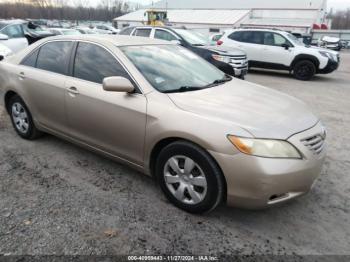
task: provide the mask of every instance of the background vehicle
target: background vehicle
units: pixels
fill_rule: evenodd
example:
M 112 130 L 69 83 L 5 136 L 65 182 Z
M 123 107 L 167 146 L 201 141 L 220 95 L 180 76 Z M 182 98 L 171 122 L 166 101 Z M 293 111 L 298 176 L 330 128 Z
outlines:
M 25 35 L 27 39 L 29 44 L 31 44 L 46 37 L 54 36 L 54 34 L 48 30 L 45 29 L 40 26 L 35 24 L 32 22 L 25 22 L 22 24 L 23 30 L 24 28 Z
M 214 34 L 209 37 L 210 40 L 212 45 L 216 45 L 217 43 L 223 35 L 223 33 L 218 33 L 220 34 Z
M 309 34 L 291 33 L 293 34 L 291 35 L 294 35 L 297 39 L 303 43 L 308 46 L 312 44 L 312 36 Z
M 55 35 L 78 35 L 82 34 L 77 30 L 75 29 L 59 28 L 50 28 L 50 31 Z
M 246 54 L 241 50 L 236 48 L 212 46 L 211 47 L 208 38 L 197 32 L 196 32 L 182 28 L 158 27 L 141 26 L 141 27 L 124 28 L 119 34 L 126 34 L 136 36 L 146 37 L 174 42 L 188 49 L 197 54 L 226 73 L 233 76 L 243 79 L 247 73 L 248 69 L 248 64 Z
M 147 21 L 144 23 L 145 25 L 154 26 L 165 26 L 168 21 L 167 15 L 167 11 L 156 10 L 154 9 L 149 9 L 151 10 L 146 10 L 145 14 L 144 12 L 144 16 L 145 16 Z
M 27 38 L 25 37 L 25 33 L 23 28 L 22 26 L 23 20 L 1 20 L 0 23 L 0 34 L 3 36 L 0 36 L 0 43 L 8 47 L 11 51 L 15 53 L 23 49 L 29 45 Z
M 88 27 L 75 27 L 74 29 L 78 31 L 82 34 L 98 34 L 98 32 L 97 31 L 92 29 Z
M 342 47 L 342 45 L 340 39 L 341 38 L 334 37 L 324 36 L 319 40 L 318 45 L 321 47 L 334 50 L 336 51 L 340 51 Z
M 167 197 L 174 205 L 189 212 L 200 213 L 211 211 L 226 199 L 229 205 L 255 209 L 272 206 L 298 197 L 308 192 L 319 174 L 326 155 L 325 140 L 325 130 L 317 117 L 311 113 L 304 103 L 285 94 L 228 76 L 194 53 L 180 46 L 164 41 L 139 38 L 93 35 L 88 37 L 76 36 L 65 36 L 37 42 L 25 51 L 11 57 L 0 64 L 0 84 L 4 94 L 4 102 L 15 130 L 20 137 L 31 140 L 38 138 L 43 131 L 62 137 L 154 176 Z
M 12 54 L 12 52 L 7 46 L 3 45 L 0 42 L 0 61 L 1 61 L 6 57 Z M 0 38 L 1 40 L 1 36 L 0 34 Z
M 51 20 L 47 21 L 47 22 L 46 26 L 50 28 L 69 28 L 72 26 L 68 23 L 63 21 L 54 20 Z
M 343 49 L 349 49 L 350 47 L 350 42 L 345 40 L 341 40 L 340 43 L 341 41 L 341 45 Z
M 310 80 L 316 74 L 327 74 L 332 72 L 338 68 L 339 64 L 339 54 L 333 51 L 315 47 L 307 46 L 301 42 L 294 36 L 287 32 L 277 30 L 265 29 L 240 29 L 236 30 L 228 30 L 218 42 L 219 45 L 243 49 L 247 54 L 249 62 L 249 67 L 272 69 L 279 70 L 286 70 L 292 72 L 295 78 L 303 81 Z
M 114 26 L 108 25 L 98 25 L 94 28 L 94 32 L 95 31 L 101 34 L 118 34 L 120 30 L 113 27 Z

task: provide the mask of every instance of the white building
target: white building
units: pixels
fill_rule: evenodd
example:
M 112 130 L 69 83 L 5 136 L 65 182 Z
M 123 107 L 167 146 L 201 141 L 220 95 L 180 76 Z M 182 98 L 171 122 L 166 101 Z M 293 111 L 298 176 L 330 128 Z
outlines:
M 210 33 L 219 32 L 227 28 L 238 27 L 242 26 L 247 27 L 271 27 L 278 28 L 294 32 L 306 33 L 310 31 L 314 24 L 321 24 L 326 23 L 327 0 L 265 0 L 187 0 L 163 0 L 154 4 L 153 8 L 157 9 L 168 10 L 169 24 L 176 26 L 184 26 L 198 30 L 204 33 Z M 142 9 L 114 19 L 114 23 L 120 28 L 131 25 L 140 25 L 145 22 L 145 18 L 144 14 L 146 9 Z

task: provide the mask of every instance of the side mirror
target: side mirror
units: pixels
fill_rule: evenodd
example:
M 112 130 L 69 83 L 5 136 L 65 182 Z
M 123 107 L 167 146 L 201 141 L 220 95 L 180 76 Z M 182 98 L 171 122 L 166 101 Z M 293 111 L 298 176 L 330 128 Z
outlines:
M 123 77 L 105 77 L 103 81 L 103 88 L 105 91 L 116 92 L 123 92 L 132 93 L 135 89 L 134 85 L 127 79 Z
M 171 40 L 172 43 L 178 45 L 182 45 L 182 42 L 179 40 Z
M 283 44 L 280 46 L 287 50 L 289 50 L 290 46 L 287 44 Z
M 0 33 L 0 40 L 8 40 L 9 38 L 7 35 L 3 34 Z
M 0 60 L 1 62 L 4 58 L 4 56 L 0 55 Z

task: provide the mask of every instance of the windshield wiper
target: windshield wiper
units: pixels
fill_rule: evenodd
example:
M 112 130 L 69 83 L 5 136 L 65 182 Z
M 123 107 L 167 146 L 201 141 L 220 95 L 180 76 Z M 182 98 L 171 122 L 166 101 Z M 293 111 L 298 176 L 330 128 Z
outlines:
M 205 89 L 219 85 L 227 82 L 232 80 L 232 77 L 226 74 L 223 79 L 218 79 L 207 85 L 201 87 L 191 86 L 183 86 L 178 89 L 168 90 L 163 91 L 163 93 L 178 93 L 182 92 L 195 91 Z
M 206 87 L 202 87 L 188 86 L 183 86 L 177 89 L 163 91 L 163 93 L 173 93 L 182 92 L 195 91 L 200 90 L 205 88 Z
M 233 78 L 229 75 L 225 74 L 225 75 L 222 79 L 218 79 L 214 81 L 206 86 L 204 87 L 207 88 L 215 86 L 231 81 Z

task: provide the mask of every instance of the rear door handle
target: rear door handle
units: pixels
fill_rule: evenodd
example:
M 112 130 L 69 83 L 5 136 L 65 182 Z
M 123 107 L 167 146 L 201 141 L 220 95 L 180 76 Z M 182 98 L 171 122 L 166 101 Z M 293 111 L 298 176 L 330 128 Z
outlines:
M 70 94 L 77 95 L 79 94 L 79 92 L 77 88 L 75 87 L 69 87 L 67 90 Z

